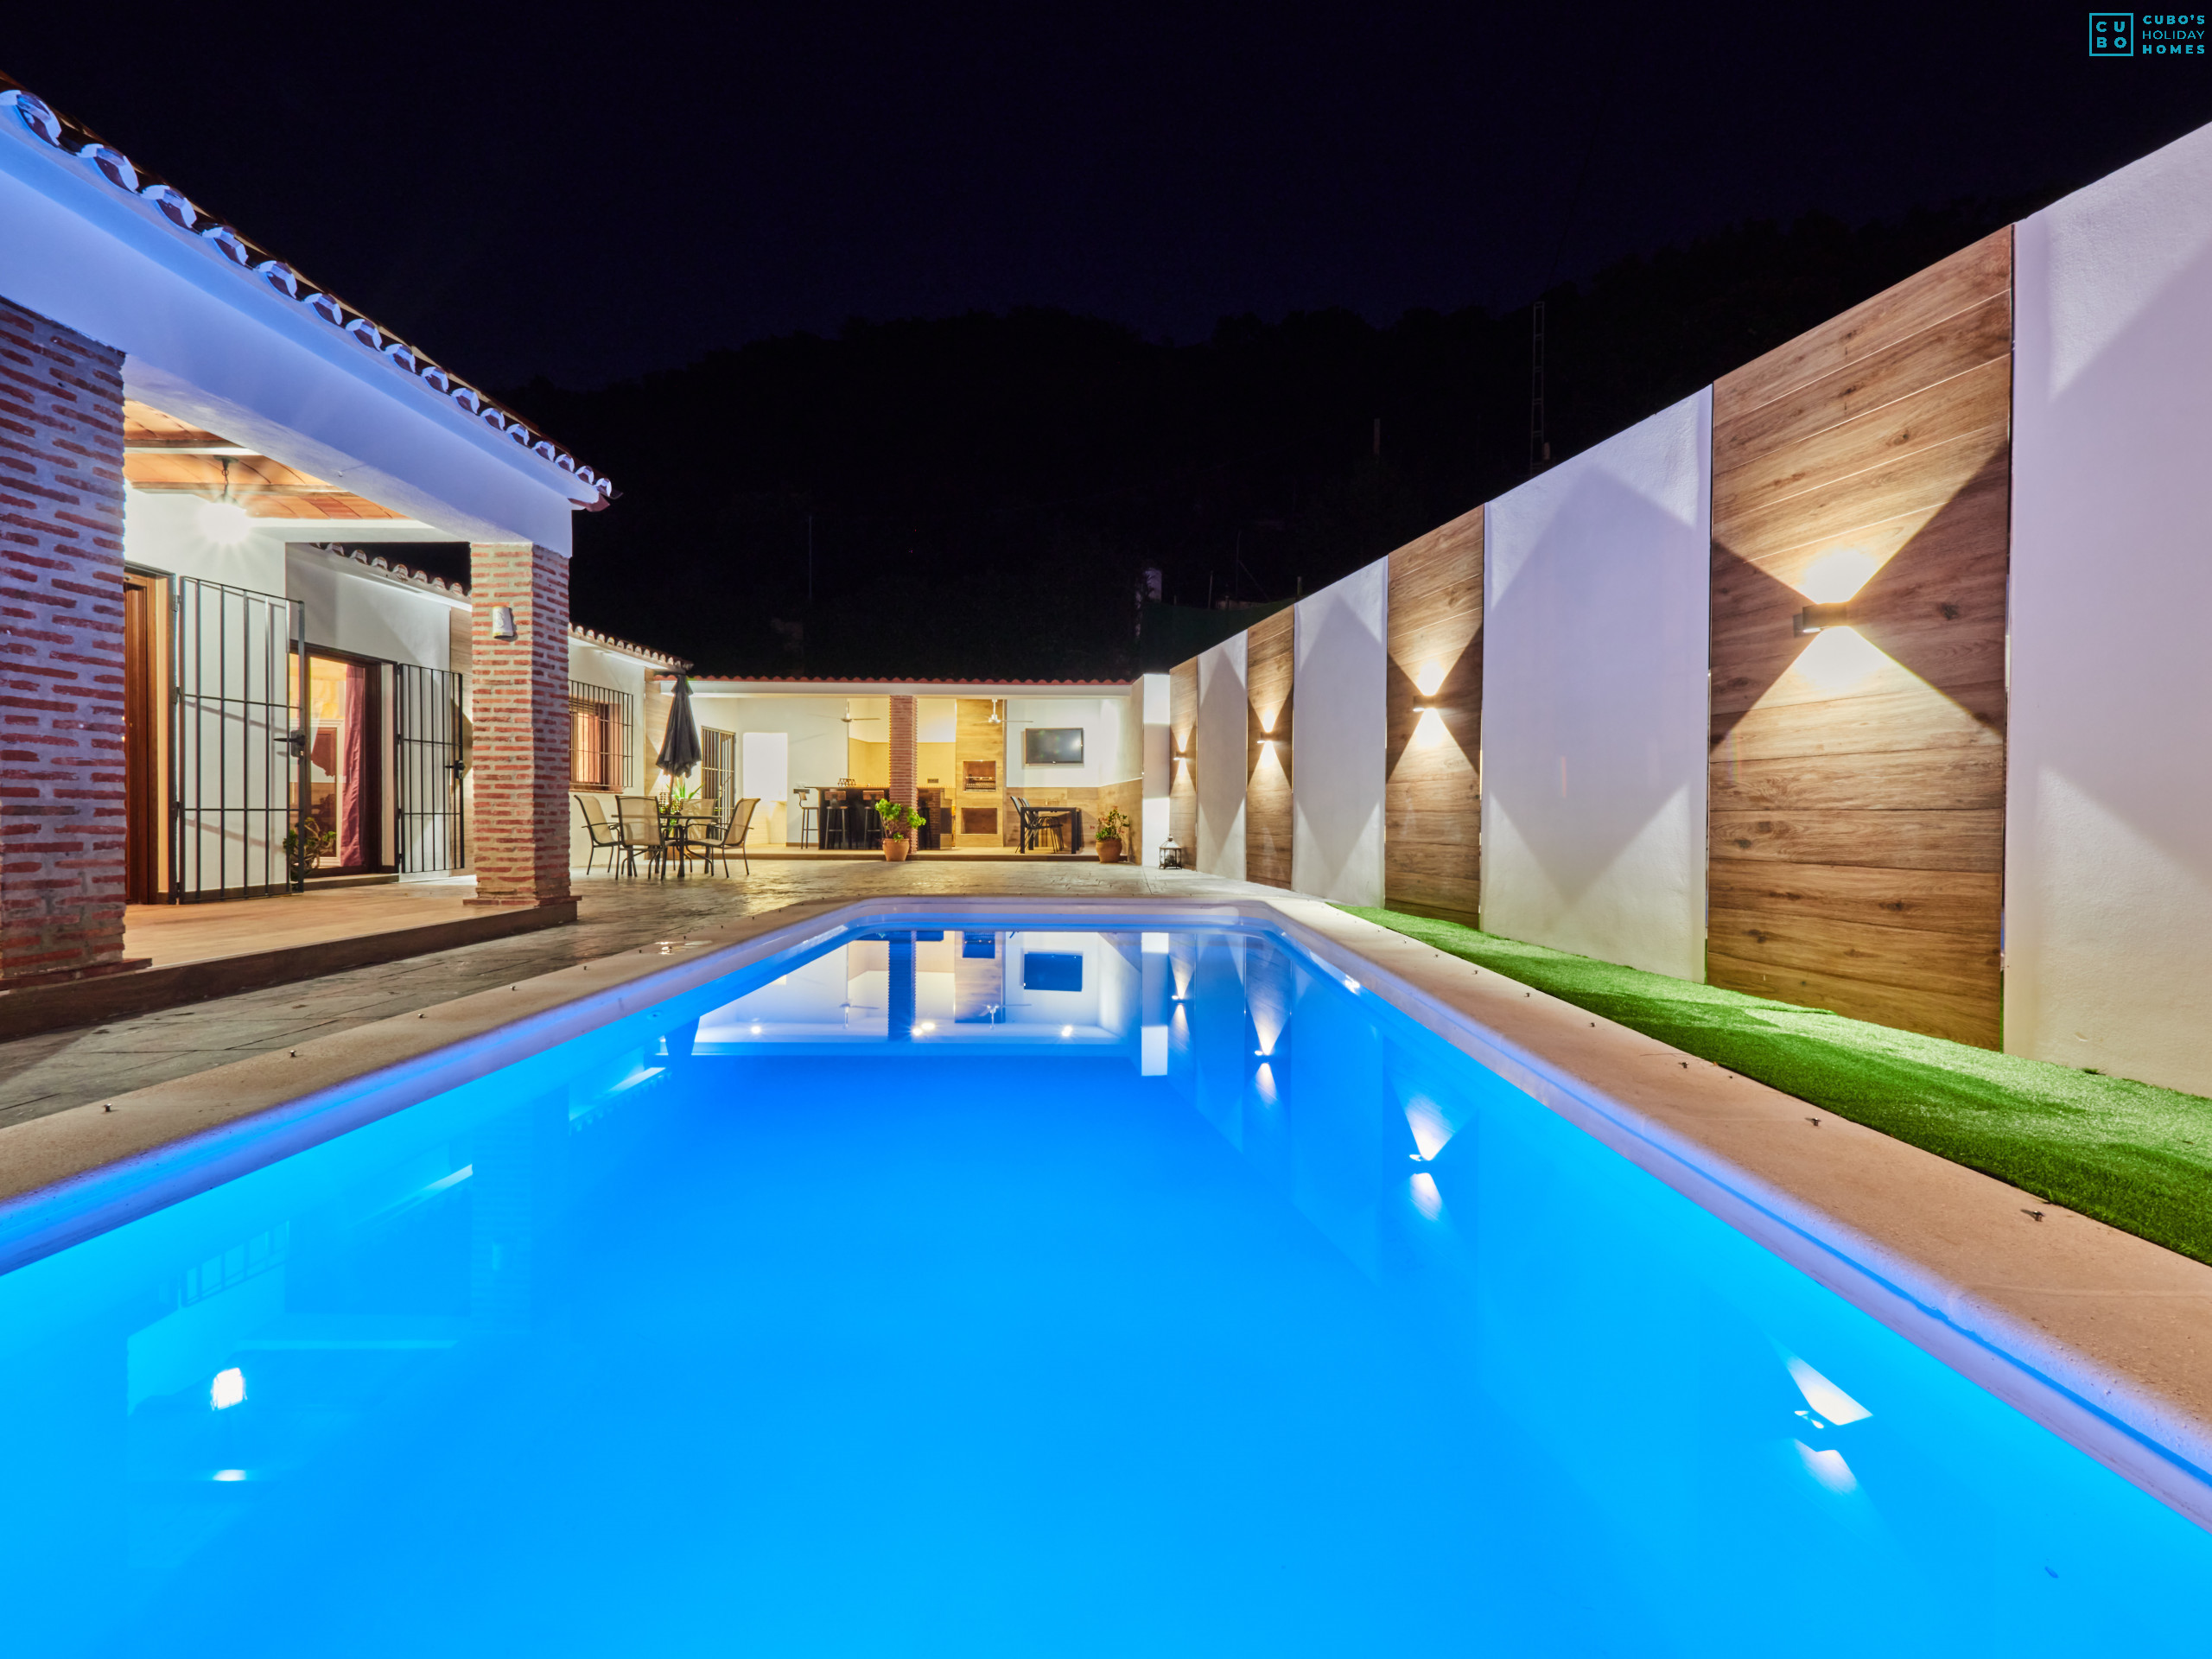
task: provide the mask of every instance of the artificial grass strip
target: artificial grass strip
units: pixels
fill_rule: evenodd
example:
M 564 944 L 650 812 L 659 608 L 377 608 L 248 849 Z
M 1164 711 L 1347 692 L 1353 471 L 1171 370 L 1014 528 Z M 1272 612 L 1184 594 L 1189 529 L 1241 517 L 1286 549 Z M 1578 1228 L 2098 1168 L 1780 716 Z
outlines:
M 1859 1122 L 2201 1261 L 2212 1262 L 2212 1099 L 1936 1039 L 1504 938 L 1459 924 L 1374 907 L 1340 908 Z

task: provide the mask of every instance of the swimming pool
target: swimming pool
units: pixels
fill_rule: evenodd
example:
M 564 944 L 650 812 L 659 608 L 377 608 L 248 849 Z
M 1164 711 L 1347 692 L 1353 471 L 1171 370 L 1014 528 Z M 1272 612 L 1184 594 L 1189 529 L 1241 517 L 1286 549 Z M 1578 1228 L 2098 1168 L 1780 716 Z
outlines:
M 29 1654 L 1278 1655 L 1921 1652 L 2196 1645 L 2212 1538 L 1264 928 L 1105 931 L 976 919 L 823 938 L 0 1275 L 0 1388 L 9 1426 L 0 1542 L 10 1650 Z

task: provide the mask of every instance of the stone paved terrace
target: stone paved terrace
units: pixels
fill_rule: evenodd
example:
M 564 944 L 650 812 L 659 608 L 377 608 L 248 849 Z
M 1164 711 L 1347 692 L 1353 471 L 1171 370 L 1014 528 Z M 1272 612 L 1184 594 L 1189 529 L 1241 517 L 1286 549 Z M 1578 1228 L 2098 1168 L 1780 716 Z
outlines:
M 897 865 L 862 861 L 762 861 L 751 874 L 659 880 L 577 877 L 579 923 L 149 1014 L 95 1028 L 51 1033 L 0 1043 L 0 1128 L 73 1107 L 659 940 L 677 938 L 723 919 L 770 911 L 798 902 L 912 894 L 1029 898 L 1109 893 L 1191 899 L 1275 891 L 1189 872 L 1166 872 L 1086 861 L 1011 862 L 925 859 Z

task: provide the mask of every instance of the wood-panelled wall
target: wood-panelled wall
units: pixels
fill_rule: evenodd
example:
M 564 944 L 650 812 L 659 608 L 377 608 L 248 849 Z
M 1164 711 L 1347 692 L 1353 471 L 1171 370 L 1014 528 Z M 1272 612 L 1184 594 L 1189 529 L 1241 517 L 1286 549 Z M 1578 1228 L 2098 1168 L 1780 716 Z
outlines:
M 1479 506 L 1389 554 L 1388 568 L 1384 903 L 1395 909 L 1478 924 L 1479 909 L 1479 766 L 1481 730 L 1484 511 Z
M 1248 765 L 1245 830 L 1247 880 L 1287 889 L 1291 886 L 1294 811 L 1292 785 L 1294 610 L 1286 609 L 1255 625 L 1247 632 Z
M 1713 983 L 1986 1046 L 1999 1046 L 2012 240 L 2000 232 L 1719 381 L 1714 389 L 1708 976 Z M 1791 618 L 1812 600 L 1849 601 L 1849 626 L 1795 638 Z
M 1195 868 L 1198 838 L 1198 798 L 1196 785 L 1196 736 L 1198 706 L 1198 663 L 1194 658 L 1174 667 L 1169 674 L 1171 777 L 1169 804 L 1169 835 L 1180 849 L 1185 868 Z

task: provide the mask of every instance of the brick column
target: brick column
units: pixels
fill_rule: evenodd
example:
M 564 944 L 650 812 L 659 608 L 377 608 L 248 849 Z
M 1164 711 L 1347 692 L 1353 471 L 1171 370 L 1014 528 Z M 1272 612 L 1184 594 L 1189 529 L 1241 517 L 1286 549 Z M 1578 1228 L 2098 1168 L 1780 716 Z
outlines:
M 571 721 L 569 706 L 569 602 L 567 560 L 545 548 L 524 544 L 472 545 L 473 770 L 475 817 L 471 861 L 477 874 L 477 904 L 517 906 L 553 904 L 569 900 Z M 493 639 L 494 608 L 511 607 L 518 638 L 510 641 Z
M 123 960 L 124 861 L 123 543 L 123 353 L 0 299 L 0 981 L 14 984 L 76 978 L 144 965 Z
M 893 696 L 888 699 L 889 775 L 888 794 L 891 799 L 911 807 L 917 805 L 916 786 L 918 770 L 917 721 L 916 698 L 911 696 Z

